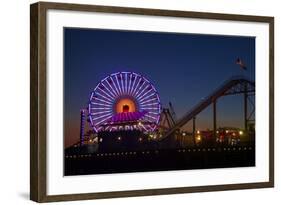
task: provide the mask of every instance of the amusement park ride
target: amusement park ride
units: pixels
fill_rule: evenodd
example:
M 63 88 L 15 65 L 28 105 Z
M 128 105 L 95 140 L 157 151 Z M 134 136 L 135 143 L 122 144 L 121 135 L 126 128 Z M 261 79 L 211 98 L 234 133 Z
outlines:
M 155 130 L 156 129 L 160 119 L 161 107 L 160 100 L 157 91 L 150 81 L 149 81 L 144 77 L 138 74 L 131 72 L 121 72 L 112 74 L 103 79 L 95 88 L 91 95 L 88 107 L 88 111 L 90 123 L 95 132 L 105 131 L 130 130 L 138 130 L 146 132 Z
M 211 139 L 215 142 L 221 142 L 224 136 L 231 134 L 231 136 L 237 136 L 248 133 L 252 121 L 254 121 L 255 109 L 255 104 L 253 100 L 255 93 L 255 83 L 240 76 L 231 78 L 224 83 L 210 95 L 204 98 L 181 118 L 177 120 L 172 104 L 169 102 L 169 108 L 163 108 L 157 91 L 153 84 L 146 78 L 139 74 L 132 72 L 119 72 L 109 75 L 99 82 L 91 94 L 87 109 L 82 109 L 80 113 L 81 118 L 80 127 L 80 139 L 79 146 L 87 145 L 92 142 L 98 144 L 100 150 L 105 149 L 116 149 L 128 147 L 136 147 L 143 143 L 161 143 L 170 142 L 176 139 L 177 134 L 185 137 L 186 133 L 180 131 L 183 126 L 191 120 L 193 124 L 193 129 L 190 135 L 193 139 L 193 143 L 197 143 L 199 138 L 203 134 Z M 217 102 L 221 97 L 229 95 L 237 95 L 241 93 L 244 97 L 244 127 L 243 131 L 219 130 L 217 127 Z M 199 133 L 196 130 L 196 116 L 210 105 L 213 107 L 213 130 Z M 88 122 L 91 128 L 86 134 L 84 131 L 86 122 Z

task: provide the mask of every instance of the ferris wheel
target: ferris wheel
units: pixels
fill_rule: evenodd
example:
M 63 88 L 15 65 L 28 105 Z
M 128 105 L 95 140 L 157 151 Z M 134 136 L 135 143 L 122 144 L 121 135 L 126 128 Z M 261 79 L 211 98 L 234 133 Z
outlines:
M 152 131 L 156 129 L 160 119 L 161 107 L 159 96 L 157 91 L 152 83 L 148 79 L 141 75 L 134 72 L 117 72 L 109 75 L 99 82 L 91 94 L 88 107 L 89 120 L 92 127 L 97 133 L 101 130 L 106 130 L 113 131 L 121 127 L 121 125 L 127 129 L 138 129 L 144 131 Z

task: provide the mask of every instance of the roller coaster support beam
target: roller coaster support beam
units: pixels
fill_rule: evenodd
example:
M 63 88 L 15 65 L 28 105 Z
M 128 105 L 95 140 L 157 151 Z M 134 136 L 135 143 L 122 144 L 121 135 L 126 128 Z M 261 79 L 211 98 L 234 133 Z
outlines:
M 193 117 L 193 127 L 192 134 L 194 146 L 196 144 L 195 140 L 196 128 L 196 117 Z
M 244 100 L 244 128 L 246 133 L 248 130 L 248 118 L 247 120 L 248 116 L 248 96 L 247 89 L 247 85 L 245 85 Z
M 216 117 L 217 113 L 216 104 L 216 100 L 217 99 L 213 100 L 213 140 L 215 141 L 216 140 L 216 136 L 217 124 L 217 119 L 216 121 L 217 115 Z

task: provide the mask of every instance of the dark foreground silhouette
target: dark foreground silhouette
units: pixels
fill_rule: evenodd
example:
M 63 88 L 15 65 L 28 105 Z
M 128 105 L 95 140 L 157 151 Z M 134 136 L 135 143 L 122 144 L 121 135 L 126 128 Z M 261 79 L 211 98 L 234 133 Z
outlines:
M 182 149 L 169 149 L 128 151 L 104 152 L 95 152 L 90 154 L 88 153 L 79 152 L 65 153 L 65 176 L 76 175 L 98 174 L 113 173 L 143 172 L 148 171 L 159 171 L 180 170 L 199 169 L 218 168 L 241 167 L 255 166 L 255 151 L 254 146 L 238 146 L 230 147 L 227 146 L 223 147 L 205 147 L 201 148 L 197 147 L 193 147 Z

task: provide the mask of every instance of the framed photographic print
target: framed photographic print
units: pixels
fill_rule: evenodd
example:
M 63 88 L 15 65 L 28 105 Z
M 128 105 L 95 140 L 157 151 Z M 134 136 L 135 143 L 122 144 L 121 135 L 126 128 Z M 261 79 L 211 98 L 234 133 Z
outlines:
M 30 27 L 31 39 L 31 145 L 31 175 L 30 196 L 33 201 L 42 202 L 169 194 L 270 187 L 274 187 L 274 80 L 274 18 L 270 17 L 132 8 L 39 2 L 31 5 L 31 22 Z

